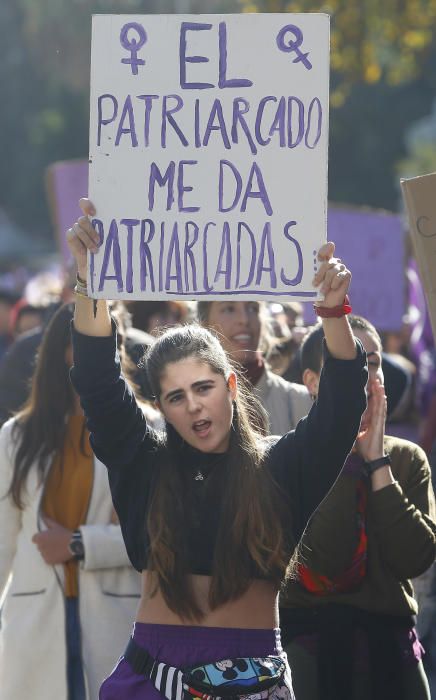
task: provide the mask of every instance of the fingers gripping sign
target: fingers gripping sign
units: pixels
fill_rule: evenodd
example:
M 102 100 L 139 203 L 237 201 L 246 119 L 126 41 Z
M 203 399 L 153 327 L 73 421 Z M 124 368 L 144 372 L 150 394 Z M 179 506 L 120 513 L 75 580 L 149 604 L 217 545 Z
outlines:
M 351 273 L 339 258 L 334 257 L 335 249 L 335 244 L 332 242 L 327 242 L 318 250 L 318 259 L 321 264 L 313 279 L 313 285 L 318 288 L 324 299 L 317 302 L 317 306 L 329 308 L 333 308 L 342 304 L 348 292 L 351 280 Z
M 323 298 L 314 305 L 315 312 L 322 320 L 327 347 L 331 354 L 340 359 L 355 359 L 357 350 L 355 340 L 346 316 L 352 311 L 347 294 L 351 279 L 351 274 L 342 261 L 334 256 L 336 246 L 331 241 L 321 247 L 318 252 L 318 259 L 320 265 L 313 279 L 313 286 L 318 289 Z
M 88 198 L 83 198 L 78 201 L 83 214 L 67 232 L 66 238 L 69 249 L 76 262 L 77 276 L 74 322 L 75 329 L 87 335 L 109 336 L 112 332 L 111 321 L 107 304 L 103 299 L 97 308 L 97 300 L 88 295 L 87 278 L 87 259 L 88 251 L 93 254 L 97 252 L 102 242 L 99 232 L 94 228 L 92 219 L 96 214 L 96 208 Z M 93 258 L 92 256 L 90 273 L 91 279 L 93 274 Z
M 71 252 L 76 261 L 78 274 L 81 278 L 85 280 L 87 275 L 87 254 L 88 250 L 93 253 L 97 253 L 100 242 L 99 235 L 92 225 L 89 217 L 95 215 L 95 208 L 91 202 L 87 198 L 83 198 L 78 202 L 83 212 L 84 216 L 80 217 L 67 232 L 66 236 L 68 245 Z

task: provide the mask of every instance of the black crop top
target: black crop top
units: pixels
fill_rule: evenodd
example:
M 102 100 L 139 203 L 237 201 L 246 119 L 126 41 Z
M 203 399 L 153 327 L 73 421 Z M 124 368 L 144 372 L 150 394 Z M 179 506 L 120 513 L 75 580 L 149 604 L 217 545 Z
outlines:
M 92 447 L 96 455 L 108 468 L 109 482 L 114 505 L 118 515 L 128 555 L 133 566 L 140 572 L 147 567 L 149 544 L 145 527 L 146 516 L 161 455 L 162 448 L 155 432 L 146 424 L 146 420 L 121 372 L 115 333 L 110 337 L 87 336 L 77 332 L 72 326 L 74 358 L 71 378 L 85 412 Z M 366 354 L 357 340 L 357 357 L 353 360 L 339 360 L 332 357 L 324 346 L 325 360 L 320 381 L 319 394 L 307 417 L 301 420 L 294 431 L 274 440 L 269 439 L 265 466 L 288 497 L 293 521 L 283 523 L 291 541 L 298 542 L 311 515 L 333 485 L 354 442 L 366 404 L 365 387 L 367 379 Z M 224 489 L 222 475 L 226 456 L 206 454 L 187 446 L 180 458 L 183 469 L 185 497 L 191 499 L 189 522 L 180 525 L 185 528 L 191 573 L 210 575 Z

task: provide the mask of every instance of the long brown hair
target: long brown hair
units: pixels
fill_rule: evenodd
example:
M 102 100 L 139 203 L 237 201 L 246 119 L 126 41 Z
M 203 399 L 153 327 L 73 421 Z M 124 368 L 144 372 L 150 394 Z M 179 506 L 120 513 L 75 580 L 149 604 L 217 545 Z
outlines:
M 253 575 L 253 564 L 259 573 L 279 584 L 289 560 L 289 553 L 285 544 L 283 526 L 284 499 L 266 469 L 262 468 L 265 461 L 261 435 L 250 427 L 253 404 L 240 386 L 235 400 L 226 471 L 226 479 L 209 596 L 209 602 L 212 609 L 238 597 L 247 590 Z M 149 566 L 157 578 L 157 583 L 169 608 L 188 619 L 201 619 L 202 613 L 189 586 L 187 548 L 183 529 L 180 524 L 185 518 L 182 475 L 179 456 L 185 443 L 172 426 L 168 424 L 163 440 L 164 458 L 160 462 L 156 485 L 147 519 L 147 525 L 150 541 L 150 557 Z M 233 368 L 219 342 L 208 330 L 194 324 L 172 329 L 164 333 L 150 349 L 145 361 L 151 387 L 157 399 L 160 395 L 160 381 L 167 364 L 192 357 L 208 364 L 213 371 L 227 379 Z
M 45 329 L 38 353 L 29 397 L 21 410 L 17 413 L 12 435 L 16 445 L 12 478 L 7 495 L 11 497 L 14 504 L 20 509 L 24 509 L 23 492 L 30 470 L 36 468 L 39 483 L 43 482 L 48 467 L 56 453 L 61 455 L 66 433 L 66 420 L 74 408 L 74 395 L 69 375 L 69 369 L 66 359 L 66 353 L 71 343 L 70 325 L 74 315 L 74 304 L 70 303 L 62 306 L 56 311 Z M 117 324 L 119 349 L 124 373 L 135 391 L 130 377 L 131 367 L 125 357 L 123 341 L 127 317 L 122 305 L 118 304 L 111 308 L 111 313 Z M 85 455 L 85 428 L 81 438 L 81 450 Z
M 65 437 L 66 417 L 73 409 L 74 404 L 73 391 L 69 377 L 69 370 L 66 360 L 66 352 L 71 342 L 70 335 L 70 323 L 73 317 L 74 307 L 71 303 L 59 308 L 46 327 L 38 354 L 29 397 L 22 410 L 18 413 L 13 432 L 17 445 L 12 479 L 8 493 L 17 507 L 24 509 L 23 488 L 29 473 L 35 462 L 40 483 L 44 477 L 48 461 L 53 455 L 61 450 Z

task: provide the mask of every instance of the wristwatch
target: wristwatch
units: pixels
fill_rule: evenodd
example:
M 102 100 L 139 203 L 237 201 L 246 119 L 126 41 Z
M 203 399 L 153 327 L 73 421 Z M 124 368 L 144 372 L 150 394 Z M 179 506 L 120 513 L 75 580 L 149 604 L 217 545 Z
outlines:
M 82 561 L 84 558 L 84 547 L 81 530 L 77 529 L 73 533 L 72 537 L 69 543 L 69 550 L 72 555 L 73 559 L 77 561 Z

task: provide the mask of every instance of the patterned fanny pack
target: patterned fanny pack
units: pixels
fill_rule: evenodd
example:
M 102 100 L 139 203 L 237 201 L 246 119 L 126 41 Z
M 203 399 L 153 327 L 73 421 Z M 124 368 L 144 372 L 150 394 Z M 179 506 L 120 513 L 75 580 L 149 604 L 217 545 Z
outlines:
M 292 688 L 285 682 L 286 662 L 282 656 L 269 656 L 261 658 L 247 658 L 227 659 L 182 670 L 154 659 L 146 650 L 141 647 L 131 637 L 123 657 L 128 661 L 134 672 L 145 676 L 167 700 L 191 700 L 192 698 L 204 700 L 230 700 L 230 698 L 240 698 L 246 700 L 263 700 L 267 698 L 274 700 L 293 700 Z

